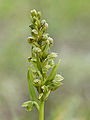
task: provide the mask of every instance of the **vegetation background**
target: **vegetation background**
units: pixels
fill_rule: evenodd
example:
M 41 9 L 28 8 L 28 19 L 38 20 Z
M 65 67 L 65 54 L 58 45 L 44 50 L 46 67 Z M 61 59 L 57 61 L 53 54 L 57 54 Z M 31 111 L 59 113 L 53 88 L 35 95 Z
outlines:
M 90 0 L 0 0 L 0 120 L 38 120 L 38 114 L 35 108 L 32 112 L 27 112 L 20 106 L 24 101 L 29 100 L 28 86 L 26 78 L 27 68 L 27 58 L 30 53 L 30 49 L 28 44 L 26 40 L 30 32 L 29 26 L 30 22 L 30 10 L 34 8 L 41 11 L 44 19 L 48 22 L 49 26 L 48 33 L 49 31 L 50 35 L 54 40 L 54 47 L 52 47 L 52 50 L 59 53 L 59 58 L 61 58 L 61 65 L 59 70 L 64 77 L 64 85 L 50 95 L 48 100 L 45 105 L 45 119 L 50 120 L 90 120 Z

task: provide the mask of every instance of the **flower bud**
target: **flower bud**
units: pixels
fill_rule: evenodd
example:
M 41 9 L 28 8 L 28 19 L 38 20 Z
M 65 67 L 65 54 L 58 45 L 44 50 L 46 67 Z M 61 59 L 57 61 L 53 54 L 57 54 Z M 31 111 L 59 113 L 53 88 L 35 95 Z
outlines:
M 31 11 L 31 15 L 32 17 L 37 16 L 37 13 L 35 9 L 34 9 L 32 10 Z
M 43 26 L 46 22 L 47 21 L 43 20 L 41 22 L 41 26 Z
M 27 40 L 29 43 L 33 43 L 34 40 L 36 40 L 32 37 L 28 37 Z
M 31 29 L 35 29 L 35 25 L 34 24 L 30 24 L 29 26 Z
M 34 28 L 31 32 L 31 33 L 33 36 L 37 36 L 38 34 L 37 30 L 35 29 Z
M 45 24 L 46 29 L 48 29 L 48 23 Z
M 47 35 L 43 35 L 42 38 L 44 40 L 48 40 L 48 36 Z
M 36 54 L 37 53 L 41 52 L 41 49 L 37 47 L 34 47 L 33 50 Z
M 49 40 L 46 40 L 46 44 L 49 44 Z
M 34 82 L 34 86 L 38 87 L 39 86 L 41 85 L 41 80 L 37 79 L 35 79 Z
M 47 73 L 48 71 L 49 70 L 44 67 L 43 70 L 42 68 L 43 73 Z
M 38 19 L 34 16 L 32 19 L 32 20 L 34 24 L 37 20 Z
M 48 24 L 46 22 L 45 24 L 43 24 L 42 28 L 43 34 L 48 28 Z
M 55 78 L 54 79 L 59 81 L 60 82 L 65 79 L 59 74 L 56 74 Z
M 37 60 L 34 58 L 31 59 L 32 62 L 36 62 Z
M 51 68 L 51 66 L 49 65 L 47 65 L 42 68 L 43 73 L 45 73 L 49 71 L 47 70 Z
M 44 85 L 40 88 L 43 90 L 43 94 L 44 93 L 48 91 L 48 87 Z
M 46 57 L 49 59 L 55 59 L 58 55 L 59 54 L 53 52 L 51 53 Z
M 48 39 L 51 45 L 52 43 L 53 45 L 53 39 L 50 37 L 48 37 Z
M 55 61 L 51 60 L 48 62 L 48 66 L 49 64 L 52 68 L 54 66 L 54 62 Z
M 38 12 L 37 15 L 38 19 L 42 18 L 41 17 L 41 12 Z
M 32 58 L 33 57 L 28 57 L 28 61 L 30 62 Z
M 32 57 L 28 57 L 28 61 L 30 62 L 30 61 L 34 62 L 38 61 L 36 59 Z
M 46 69 L 50 69 L 52 67 L 50 65 L 46 65 L 45 67 Z

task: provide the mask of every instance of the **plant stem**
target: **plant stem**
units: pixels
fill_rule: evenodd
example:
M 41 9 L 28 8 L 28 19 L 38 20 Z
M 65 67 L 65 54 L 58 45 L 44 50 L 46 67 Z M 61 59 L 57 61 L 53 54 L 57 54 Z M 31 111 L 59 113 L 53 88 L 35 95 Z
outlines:
M 39 115 L 39 120 L 44 120 L 44 102 L 41 98 L 40 102 Z

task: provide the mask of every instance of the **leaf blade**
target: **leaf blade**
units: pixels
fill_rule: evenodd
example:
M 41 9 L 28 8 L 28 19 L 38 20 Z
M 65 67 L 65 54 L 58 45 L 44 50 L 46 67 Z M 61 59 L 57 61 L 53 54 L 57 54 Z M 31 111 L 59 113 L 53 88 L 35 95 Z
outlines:
M 58 70 L 60 63 L 60 59 L 59 62 L 54 66 L 49 75 L 45 83 L 46 85 L 55 78 L 55 76 Z
M 38 69 L 37 64 L 34 62 L 32 62 L 32 63 L 38 74 L 41 80 L 43 80 L 43 77 L 41 73 Z
M 27 73 L 27 78 L 29 91 L 30 99 L 37 102 L 38 103 L 39 103 L 35 89 L 33 85 L 33 80 L 34 82 L 33 76 L 30 70 L 30 68 Z
M 48 54 L 49 47 L 49 43 L 48 42 L 44 48 L 42 57 L 45 59 Z

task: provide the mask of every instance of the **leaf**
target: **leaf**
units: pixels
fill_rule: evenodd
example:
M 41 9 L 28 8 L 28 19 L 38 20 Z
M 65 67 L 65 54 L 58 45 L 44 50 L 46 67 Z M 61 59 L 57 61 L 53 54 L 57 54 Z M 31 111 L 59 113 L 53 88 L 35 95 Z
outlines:
M 48 54 L 49 46 L 49 41 L 44 48 L 43 51 L 43 55 L 41 56 L 45 59 Z
M 36 70 L 36 71 L 38 74 L 41 80 L 43 80 L 42 74 L 41 73 L 38 69 L 37 64 L 34 62 L 32 62 L 33 65 Z
M 32 45 L 31 50 L 32 57 L 35 57 L 35 52 L 34 54 L 33 49 L 34 45 L 33 47 Z
M 27 73 L 27 78 L 29 90 L 30 99 L 37 102 L 38 103 L 39 103 L 37 97 L 37 95 L 35 89 L 33 85 L 33 81 L 34 81 L 32 73 L 30 70 L 30 67 Z
M 42 69 L 40 59 L 37 53 L 37 65 L 38 69 L 42 74 Z
M 60 64 L 60 59 L 59 62 L 54 66 L 49 75 L 45 83 L 46 85 L 55 78 L 57 72 Z
M 24 102 L 22 105 L 22 107 L 23 107 L 27 108 L 24 110 L 29 111 L 31 111 L 33 108 L 34 105 L 39 111 L 39 104 L 38 106 L 37 102 L 33 101 L 27 101 L 28 102 Z
M 51 91 L 52 90 L 49 90 L 43 94 L 42 99 L 43 100 L 47 100 L 48 97 Z
M 51 91 L 50 89 L 46 94 L 44 98 L 46 100 L 48 97 Z

